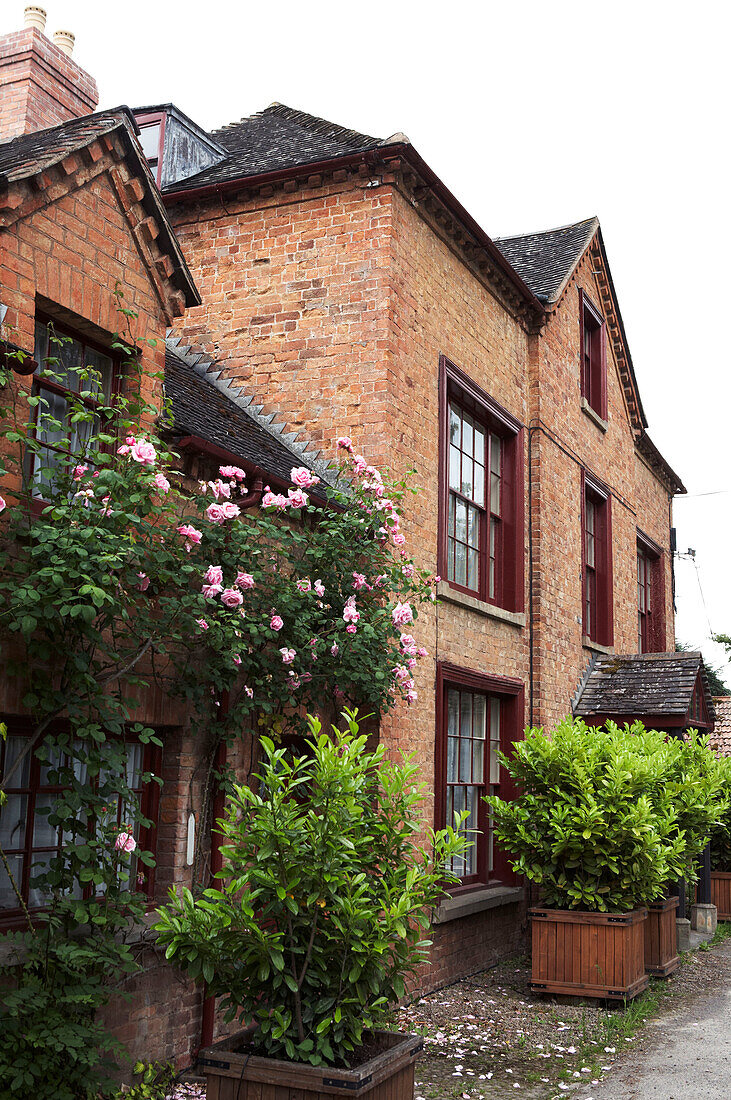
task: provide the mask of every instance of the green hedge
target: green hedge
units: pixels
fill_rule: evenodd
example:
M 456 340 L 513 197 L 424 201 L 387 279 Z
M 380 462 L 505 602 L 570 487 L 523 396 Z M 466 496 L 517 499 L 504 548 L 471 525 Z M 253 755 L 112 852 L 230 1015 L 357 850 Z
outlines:
M 541 887 L 545 905 L 563 909 L 620 912 L 649 904 L 666 894 L 668 885 L 685 873 L 706 844 L 712 824 L 728 809 L 726 766 L 708 749 L 706 741 L 692 732 L 684 743 L 637 724 L 620 729 L 612 723 L 601 729 L 588 728 L 583 721 L 566 719 L 547 736 L 542 729 L 528 729 L 524 740 L 515 744 L 513 757 L 502 760 L 523 793 L 513 802 L 487 797 L 498 841 L 511 856 L 513 869 Z

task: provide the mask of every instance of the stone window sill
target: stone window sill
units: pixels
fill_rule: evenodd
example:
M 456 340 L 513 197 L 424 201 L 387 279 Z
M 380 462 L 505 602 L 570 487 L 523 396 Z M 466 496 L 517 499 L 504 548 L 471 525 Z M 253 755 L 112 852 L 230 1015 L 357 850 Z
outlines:
M 481 615 L 521 628 L 526 627 L 526 613 L 509 611 L 464 593 L 451 587 L 448 582 L 441 581 L 437 587 L 437 594 L 440 599 L 471 610 Z
M 583 636 L 582 641 L 583 647 L 598 653 L 606 655 L 614 654 L 615 651 L 614 646 L 610 646 L 602 645 L 594 641 L 587 636 Z
M 581 409 L 600 430 L 605 433 L 608 429 L 608 421 L 604 420 L 589 404 L 586 399 L 587 398 L 581 397 Z
M 442 924 L 494 908 L 519 903 L 524 899 L 524 887 L 486 886 L 448 898 L 436 910 L 434 924 Z

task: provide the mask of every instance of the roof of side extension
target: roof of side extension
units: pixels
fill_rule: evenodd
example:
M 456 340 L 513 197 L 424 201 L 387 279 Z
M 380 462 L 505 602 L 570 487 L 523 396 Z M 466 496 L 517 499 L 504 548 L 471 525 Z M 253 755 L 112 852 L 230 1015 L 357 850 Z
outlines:
M 148 182 L 142 202 L 147 212 L 155 218 L 162 231 L 157 243 L 163 244 L 173 262 L 171 281 L 183 291 L 187 306 L 200 304 L 200 298 L 165 210 L 135 136 L 138 132 L 137 124 L 128 107 L 122 106 L 71 120 L 59 125 L 18 137 L 0 144 L 0 190 L 36 175 L 52 167 L 74 152 L 80 151 L 99 138 L 115 132 L 119 133 L 136 169 Z
M 283 434 L 281 428 L 273 425 L 271 416 L 262 415 L 251 394 L 247 393 L 232 380 L 221 378 L 214 362 L 199 351 L 188 347 L 178 347 L 179 338 L 172 338 L 167 341 L 165 368 L 165 392 L 172 405 L 174 429 L 178 436 L 192 436 L 211 444 L 283 483 L 290 484 L 292 467 L 304 466 L 319 476 L 324 484 L 335 485 L 336 473 L 318 458 L 317 452 Z M 315 489 L 310 491 L 314 496 L 322 495 Z
M 608 715 L 635 717 L 666 715 L 670 717 L 682 718 L 689 713 L 694 686 L 700 673 L 710 718 L 714 721 L 714 708 L 700 652 L 671 652 L 665 653 L 618 655 L 602 655 L 597 658 L 586 679 L 574 704 L 574 713 L 581 717 Z
M 562 290 L 599 226 L 598 218 L 593 217 L 576 223 L 545 231 L 494 239 L 499 249 L 540 301 L 552 303 L 560 297 Z
M 226 151 L 219 163 L 166 188 L 166 193 L 230 181 L 370 150 L 389 143 L 275 102 L 261 112 L 212 132 L 210 136 Z

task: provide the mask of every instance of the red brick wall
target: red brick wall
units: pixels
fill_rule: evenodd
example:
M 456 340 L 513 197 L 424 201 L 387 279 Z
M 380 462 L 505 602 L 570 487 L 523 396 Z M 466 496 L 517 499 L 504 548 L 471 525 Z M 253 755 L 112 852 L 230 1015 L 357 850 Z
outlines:
M 581 673 L 593 651 L 582 644 L 581 563 L 581 466 L 594 474 L 610 488 L 612 521 L 614 652 L 629 653 L 637 651 L 637 604 L 636 537 L 638 527 L 664 548 L 666 649 L 675 646 L 670 572 L 668 492 L 638 456 L 611 342 L 607 343 L 608 429 L 604 432 L 580 407 L 579 314 L 579 288 L 583 289 L 595 305 L 601 309 L 601 294 L 594 272 L 599 260 L 587 253 L 538 340 L 539 371 L 532 411 L 547 431 L 534 433 L 534 590 L 536 633 L 535 656 L 538 690 L 535 707 L 535 723 L 549 727 L 567 713 Z
M 54 126 L 70 119 L 83 116 L 95 111 L 99 98 L 96 82 L 63 51 L 34 27 L 0 37 L 0 141 Z

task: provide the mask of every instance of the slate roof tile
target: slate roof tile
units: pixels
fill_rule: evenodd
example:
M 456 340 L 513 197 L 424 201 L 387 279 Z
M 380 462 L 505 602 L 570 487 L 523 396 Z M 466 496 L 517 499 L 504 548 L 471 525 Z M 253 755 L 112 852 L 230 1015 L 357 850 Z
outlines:
M 209 371 L 213 361 L 198 350 L 178 346 L 175 338 L 167 343 L 165 367 L 165 393 L 171 404 L 175 432 L 179 436 L 194 435 L 257 467 L 265 473 L 289 485 L 292 467 L 304 466 L 317 474 L 325 485 L 335 485 L 335 473 L 303 444 L 298 444 L 283 435 L 280 429 L 271 424 L 272 416 L 260 416 L 250 394 L 246 394 L 234 381 L 220 378 L 220 371 Z M 317 489 L 312 489 L 311 496 L 323 496 Z
M 33 175 L 56 163 L 72 152 L 84 147 L 97 138 L 116 129 L 121 125 L 128 125 L 133 133 L 136 129 L 136 123 L 128 108 L 123 106 L 71 120 L 59 125 L 15 138 L 0 144 L 0 176 L 11 182 Z
M 713 697 L 716 719 L 715 726 L 710 741 L 711 745 L 718 751 L 720 755 L 731 756 L 731 696 Z
M 553 302 L 558 298 L 566 281 L 586 249 L 599 224 L 597 218 L 593 217 L 573 224 L 546 231 L 493 239 L 496 245 L 527 285 L 542 302 Z
M 699 652 L 597 656 L 574 705 L 574 713 L 582 718 L 605 714 L 633 716 L 652 715 L 684 716 L 689 710 L 693 691 L 699 671 L 703 678 L 710 717 L 713 721 L 713 705 Z
M 275 102 L 262 111 L 212 132 L 210 136 L 227 152 L 224 158 L 218 163 L 165 189 L 169 193 L 224 182 L 370 150 L 385 144 L 379 139 L 338 125 Z

